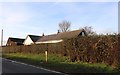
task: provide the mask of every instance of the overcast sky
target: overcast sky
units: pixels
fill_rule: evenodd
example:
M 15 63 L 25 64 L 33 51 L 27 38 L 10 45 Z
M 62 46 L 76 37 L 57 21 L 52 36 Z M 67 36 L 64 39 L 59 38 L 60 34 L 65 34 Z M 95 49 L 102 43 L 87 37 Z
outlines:
M 26 34 L 41 35 L 42 35 L 43 32 L 45 35 L 57 33 L 58 28 L 59 30 L 58 23 L 61 22 L 63 20 L 67 20 L 71 22 L 71 30 L 75 30 L 85 26 L 92 26 L 94 31 L 95 31 L 98 33 L 109 33 L 118 32 L 118 2 L 111 2 L 114 1 L 118 1 L 116 0 L 109 0 L 109 3 L 108 0 L 103 0 L 107 2 L 97 2 L 93 0 L 91 0 L 93 2 L 58 2 L 60 1 L 54 2 L 55 1 L 51 2 L 26 2 L 28 1 L 24 2 L 7 2 L 9 0 L 5 0 L 6 2 L 0 2 L 0 30 L 3 29 L 4 29 L 4 40 L 7 41 L 8 37 L 24 38 L 28 35 Z M 48 0 L 44 0 L 46 1 Z M 73 0 L 69 0 L 71 1 Z M 78 0 L 74 0 L 76 1 Z

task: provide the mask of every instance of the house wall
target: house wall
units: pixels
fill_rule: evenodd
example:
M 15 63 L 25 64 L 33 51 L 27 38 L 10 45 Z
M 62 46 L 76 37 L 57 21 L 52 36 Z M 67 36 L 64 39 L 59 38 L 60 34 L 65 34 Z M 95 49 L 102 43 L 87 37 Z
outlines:
M 85 32 L 82 32 L 82 36 L 85 36 Z
M 29 36 L 25 39 L 25 40 L 23 44 L 26 45 L 30 45 L 34 43 Z
M 83 31 L 77 36 L 86 36 L 86 35 L 85 31 Z

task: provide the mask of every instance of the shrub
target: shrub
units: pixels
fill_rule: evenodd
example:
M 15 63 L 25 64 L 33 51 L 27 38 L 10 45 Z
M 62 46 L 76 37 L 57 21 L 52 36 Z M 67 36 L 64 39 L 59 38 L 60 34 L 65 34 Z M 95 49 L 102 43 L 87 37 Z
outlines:
M 120 35 L 96 35 L 92 36 L 88 36 L 75 38 L 69 39 L 64 39 L 64 41 L 60 43 L 52 44 L 36 44 L 38 45 L 34 44 L 29 46 L 11 46 L 3 47 L 3 53 L 15 53 L 17 52 L 22 53 L 20 52 L 25 53 L 31 53 L 38 54 L 43 53 L 47 50 L 49 54 L 58 54 L 62 56 L 66 56 L 70 58 L 68 59 L 73 62 L 78 61 L 93 63 L 104 63 L 108 65 L 111 65 L 116 68 L 116 67 L 119 68 L 120 66 L 120 41 L 119 43 L 120 39 Z

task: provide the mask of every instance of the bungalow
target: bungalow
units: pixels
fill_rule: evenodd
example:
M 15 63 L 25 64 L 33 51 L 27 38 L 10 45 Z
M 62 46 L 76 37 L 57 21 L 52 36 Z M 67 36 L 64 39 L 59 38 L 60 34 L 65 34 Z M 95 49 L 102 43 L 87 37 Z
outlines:
M 41 36 L 33 35 L 27 35 L 27 36 L 23 43 L 25 45 L 29 45 L 34 44 L 40 37 L 41 39 Z
M 75 38 L 81 36 L 86 36 L 87 35 L 84 29 L 80 29 L 82 30 L 77 30 L 65 32 L 58 32 L 60 33 L 50 35 L 44 36 L 40 38 L 35 42 L 36 44 L 45 43 L 57 43 L 61 42 L 65 39 Z
M 12 46 L 19 45 L 23 45 L 23 43 L 25 39 L 17 38 L 15 38 L 9 37 L 7 42 L 6 46 Z

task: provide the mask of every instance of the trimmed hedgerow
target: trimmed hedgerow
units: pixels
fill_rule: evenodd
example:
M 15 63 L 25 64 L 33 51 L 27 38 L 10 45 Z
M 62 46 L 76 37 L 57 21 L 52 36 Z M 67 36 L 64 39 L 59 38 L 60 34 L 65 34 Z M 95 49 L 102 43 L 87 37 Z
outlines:
M 69 61 L 76 62 L 74 61 L 79 61 L 93 63 L 105 63 L 105 64 L 113 66 L 115 68 L 120 68 L 120 42 L 119 44 L 120 38 L 119 40 L 120 36 L 120 35 L 96 35 L 92 36 L 88 36 L 75 38 L 68 39 L 64 39 L 64 41 L 60 43 L 52 44 L 36 44 L 38 45 L 34 44 L 29 46 L 11 46 L 3 47 L 3 53 L 31 53 L 38 54 L 43 53 L 47 50 L 49 54 L 60 54 L 58 55 L 69 57 Z

